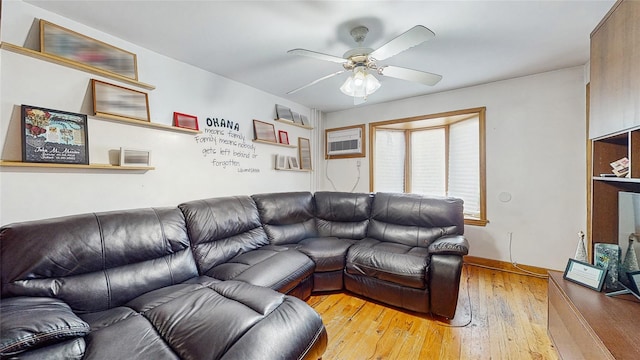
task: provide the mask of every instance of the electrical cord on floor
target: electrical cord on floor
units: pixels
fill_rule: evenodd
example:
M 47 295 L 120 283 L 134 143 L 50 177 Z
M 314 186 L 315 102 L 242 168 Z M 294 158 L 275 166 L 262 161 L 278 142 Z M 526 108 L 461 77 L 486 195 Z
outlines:
M 473 312 L 470 295 L 470 279 L 471 275 L 470 275 L 468 270 L 465 269 L 466 277 L 466 286 L 467 302 L 469 306 L 469 317 L 468 321 L 464 324 L 458 325 L 443 324 L 442 322 L 436 322 L 436 324 L 442 327 L 453 328 L 461 328 L 469 326 L 471 324 L 473 317 Z M 464 267 L 468 266 L 465 264 L 463 264 L 463 268 Z
M 508 233 L 509 237 L 509 251 L 510 263 L 517 269 L 523 272 L 528 275 L 540 278 L 548 278 L 548 275 L 544 275 L 529 271 L 518 266 L 518 265 L 514 260 L 513 262 L 512 253 L 512 233 L 510 232 Z

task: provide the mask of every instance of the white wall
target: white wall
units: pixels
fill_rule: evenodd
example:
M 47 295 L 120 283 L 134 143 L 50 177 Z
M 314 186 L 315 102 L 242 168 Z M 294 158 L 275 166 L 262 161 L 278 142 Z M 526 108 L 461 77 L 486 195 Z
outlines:
M 584 71 L 582 66 L 457 90 L 326 114 L 325 128 L 329 128 L 486 106 L 486 123 L 487 215 L 490 222 L 486 227 L 466 226 L 465 231 L 471 246 L 470 255 L 504 261 L 510 260 L 508 234 L 512 232 L 512 257 L 517 263 L 561 270 L 565 267 L 568 258 L 574 255 L 580 230 L 586 231 L 586 149 L 585 99 Z M 329 160 L 325 169 L 338 190 L 348 191 L 354 186 L 354 177 L 358 172 L 357 159 Z M 362 177 L 355 191 L 369 192 L 369 155 L 361 165 Z M 501 192 L 511 193 L 512 199 L 508 202 L 501 202 L 498 197 Z M 319 189 L 333 190 L 331 183 L 326 179 L 319 184 Z
M 274 171 L 274 154 L 296 155 L 295 149 L 253 143 L 252 119 L 273 122 L 277 102 L 309 117 L 311 109 L 171 59 L 20 1 L 3 1 L 1 41 L 23 46 L 32 45 L 34 20 L 41 18 L 138 54 L 139 81 L 157 86 L 155 90 L 147 90 L 7 51 L 0 51 L 0 158 L 4 160 L 21 160 L 20 122 L 20 104 L 92 115 L 91 77 L 148 93 L 152 122 L 171 125 L 173 111 L 197 115 L 201 131 L 207 129 L 206 118 L 226 119 L 240 124 L 238 135 L 244 136 L 248 145 L 255 145 L 255 158 L 239 160 L 241 166 L 224 168 L 211 165 L 211 159 L 226 160 L 230 156 L 203 156 L 203 150 L 210 147 L 211 143 L 197 144 L 197 136 L 122 124 L 89 117 L 89 154 L 91 163 L 109 163 L 109 150 L 125 147 L 148 149 L 152 151 L 152 165 L 157 169 L 144 173 L 96 170 L 0 168 L 0 225 L 12 222 L 86 212 L 157 206 L 174 206 L 183 201 L 208 197 L 278 191 L 310 190 L 312 173 Z M 288 131 L 291 143 L 296 142 L 298 136 L 313 138 L 311 131 L 275 122 L 276 129 Z M 254 169 L 259 172 L 240 173 L 237 168 Z M 220 145 L 213 145 L 219 151 Z

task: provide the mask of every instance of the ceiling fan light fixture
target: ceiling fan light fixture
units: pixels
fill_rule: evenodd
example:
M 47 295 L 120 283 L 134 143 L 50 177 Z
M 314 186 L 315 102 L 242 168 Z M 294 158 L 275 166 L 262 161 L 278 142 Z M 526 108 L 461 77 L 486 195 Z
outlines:
M 354 70 L 352 75 L 348 77 L 340 88 L 341 92 L 348 96 L 364 98 L 378 90 L 381 85 L 377 79 L 371 74 L 369 74 L 364 66 L 357 66 Z

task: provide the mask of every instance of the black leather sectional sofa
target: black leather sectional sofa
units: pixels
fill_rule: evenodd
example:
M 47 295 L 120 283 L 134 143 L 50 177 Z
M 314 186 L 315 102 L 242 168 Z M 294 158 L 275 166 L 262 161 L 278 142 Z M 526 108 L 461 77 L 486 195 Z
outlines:
M 331 192 L 291 192 L 217 198 L 187 202 L 172 208 L 153 208 L 89 214 L 11 224 L 0 228 L 0 320 L 0 354 L 3 358 L 34 359 L 319 359 L 326 348 L 328 339 L 322 318 L 303 301 L 315 291 L 349 291 L 396 307 L 452 318 L 455 312 L 463 257 L 469 249 L 463 234 L 462 200 L 450 198 L 436 199 L 404 194 L 362 194 Z

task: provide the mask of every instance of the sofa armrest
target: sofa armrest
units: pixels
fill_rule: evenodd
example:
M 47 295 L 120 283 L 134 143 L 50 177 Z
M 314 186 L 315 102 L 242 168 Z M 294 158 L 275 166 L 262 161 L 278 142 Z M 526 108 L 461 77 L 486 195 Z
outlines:
M 429 268 L 429 280 L 430 311 L 432 314 L 444 317 L 450 319 L 454 317 L 456 310 L 458 299 L 463 262 L 463 257 L 460 255 L 448 255 L 436 254 L 431 256 Z
M 0 303 L 0 311 L 2 318 L 0 326 L 0 357 L 14 355 L 29 350 L 65 341 L 74 338 L 84 336 L 90 332 L 90 326 L 78 317 L 67 304 L 58 299 L 43 297 L 14 297 L 2 299 Z
M 429 245 L 428 249 L 430 254 L 452 255 L 458 255 L 463 256 L 468 254 L 469 246 L 467 239 L 461 235 L 450 235 L 439 238 L 435 241 Z

